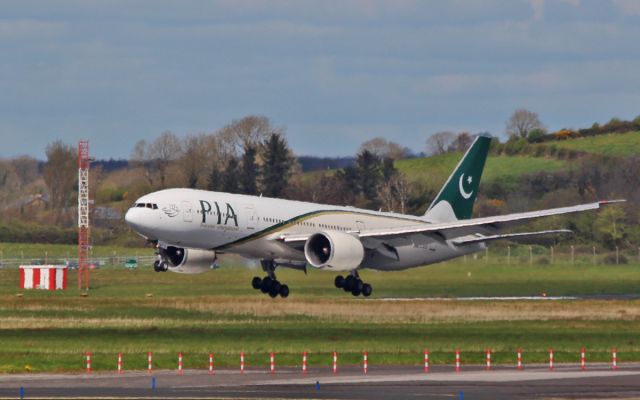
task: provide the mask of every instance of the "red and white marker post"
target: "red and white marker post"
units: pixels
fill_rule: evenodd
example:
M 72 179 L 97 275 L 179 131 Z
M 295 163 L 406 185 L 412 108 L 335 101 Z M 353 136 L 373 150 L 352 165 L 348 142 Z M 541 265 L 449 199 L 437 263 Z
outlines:
M 337 373 L 337 352 L 334 351 L 333 354 L 333 370 L 332 368 L 333 374 L 335 374 Z
M 86 352 L 86 372 L 87 374 L 91 373 L 91 352 Z
M 303 374 L 307 374 L 308 367 L 307 364 L 307 351 L 303 352 L 302 361 L 302 372 Z
M 456 372 L 460 372 L 460 353 L 459 349 L 456 349 L 455 358 L 455 370 Z
M 213 353 L 209 353 L 209 375 L 213 375 L 214 373 L 214 357 Z
M 271 352 L 270 355 L 270 371 L 272 374 L 275 373 L 275 356 L 274 352 Z
M 486 352 L 486 369 L 487 371 L 491 370 L 491 349 L 487 349 Z
M 122 353 L 118 353 L 117 366 L 117 373 L 120 374 L 122 373 L 123 362 L 122 357 Z
M 612 350 L 612 369 L 615 370 L 617 369 L 617 350 L 618 349 L 614 348 Z
M 243 373 L 244 373 L 245 367 L 245 354 L 246 353 L 242 352 L 240 354 L 240 372 Z
M 152 374 L 152 352 L 148 352 L 148 370 L 149 374 Z
M 554 369 L 554 356 L 553 349 L 549 349 L 549 369 L 552 370 Z
M 181 375 L 183 374 L 183 354 L 180 352 L 178 356 L 178 374 Z
M 517 368 L 518 370 L 522 370 L 523 369 L 522 360 L 522 350 L 520 347 L 517 351 Z
M 586 359 L 585 354 L 586 352 L 584 347 L 581 348 L 580 356 L 581 370 L 586 370 Z
M 426 349 L 424 351 L 424 372 L 427 373 L 429 372 L 429 351 L 430 350 Z
M 368 353 L 366 350 L 363 354 L 363 373 L 366 374 L 368 373 Z

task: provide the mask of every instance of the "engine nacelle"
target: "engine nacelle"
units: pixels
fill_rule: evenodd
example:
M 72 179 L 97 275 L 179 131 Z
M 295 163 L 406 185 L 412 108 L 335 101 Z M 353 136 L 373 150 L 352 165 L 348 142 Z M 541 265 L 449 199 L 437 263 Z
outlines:
M 305 258 L 310 265 L 316 268 L 323 269 L 328 269 L 336 271 L 352 271 L 359 267 L 364 258 L 364 248 L 361 241 L 357 238 L 349 234 L 338 232 L 327 231 L 314 234 L 308 238 L 305 244 L 304 249 Z
M 207 250 L 203 250 L 190 248 L 181 248 L 172 246 L 168 246 L 165 248 L 160 248 L 160 255 L 163 262 L 167 263 L 168 270 L 173 272 L 189 274 L 202 273 L 208 271 L 215 262 L 216 258 L 215 252 Z

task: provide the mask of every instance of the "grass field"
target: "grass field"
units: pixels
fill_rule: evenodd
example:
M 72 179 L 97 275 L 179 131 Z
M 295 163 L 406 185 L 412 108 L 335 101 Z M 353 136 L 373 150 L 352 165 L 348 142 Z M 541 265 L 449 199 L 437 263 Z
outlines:
M 626 157 L 640 154 L 640 132 L 636 131 L 622 134 L 612 134 L 595 136 L 561 141 L 556 141 L 549 143 L 554 145 L 559 148 L 565 148 L 590 153 L 594 153 L 615 156 L 622 156 Z
M 153 351 L 155 368 L 175 368 L 177 352 L 185 352 L 185 368 L 206 368 L 208 352 L 214 351 L 217 366 L 238 366 L 240 350 L 247 352 L 247 365 L 266 367 L 270 350 L 276 352 L 278 365 L 300 365 L 300 352 L 308 350 L 310 366 L 330 366 L 332 351 L 338 350 L 341 364 L 360 363 L 362 350 L 369 351 L 371 364 L 403 364 L 420 366 L 423 348 L 429 347 L 433 363 L 452 363 L 455 348 L 461 349 L 463 363 L 481 363 L 485 347 L 494 349 L 493 362 L 514 363 L 515 349 L 523 347 L 525 362 L 545 362 L 549 346 L 555 349 L 557 362 L 577 362 L 580 346 L 587 346 L 589 360 L 608 361 L 612 346 L 618 346 L 620 361 L 640 359 L 640 300 L 488 301 L 410 299 L 417 297 L 498 296 L 602 294 L 634 294 L 640 286 L 640 265 L 603 266 L 581 265 L 510 265 L 459 261 L 395 273 L 364 271 L 362 277 L 374 285 L 374 296 L 368 299 L 354 298 L 332 287 L 334 274 L 310 270 L 308 276 L 296 271 L 281 270 L 278 277 L 292 288 L 289 299 L 271 299 L 250 289 L 249 281 L 257 272 L 241 266 L 226 266 L 205 274 L 192 276 L 153 272 L 148 268 L 129 271 L 117 267 L 103 268 L 92 272 L 92 287 L 87 298 L 71 287 L 65 292 L 19 291 L 16 269 L 0 269 L 0 372 L 37 371 L 78 371 L 84 368 L 84 351 L 92 351 L 94 370 L 115 369 L 116 353 L 124 352 L 125 368 L 146 369 L 146 352 Z M 73 284 L 75 276 L 72 272 L 69 278 Z M 405 300 L 384 300 L 399 297 Z

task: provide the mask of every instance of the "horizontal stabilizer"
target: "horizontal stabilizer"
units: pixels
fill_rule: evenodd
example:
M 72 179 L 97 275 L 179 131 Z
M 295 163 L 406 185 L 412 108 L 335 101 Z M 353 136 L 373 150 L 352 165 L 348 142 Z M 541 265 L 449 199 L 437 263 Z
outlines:
M 459 246 L 493 241 L 498 240 L 508 240 L 516 242 L 523 240 L 541 236 L 556 234 L 569 234 L 573 233 L 572 231 L 563 229 L 564 230 L 551 230 L 532 232 L 516 233 L 485 236 L 470 237 L 452 240 L 452 243 Z

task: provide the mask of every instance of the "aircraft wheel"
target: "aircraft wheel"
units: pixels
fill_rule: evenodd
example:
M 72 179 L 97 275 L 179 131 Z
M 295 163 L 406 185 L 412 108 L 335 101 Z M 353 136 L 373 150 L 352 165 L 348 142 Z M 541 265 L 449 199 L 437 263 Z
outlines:
M 280 288 L 279 286 L 277 291 L 276 288 L 276 286 L 274 285 L 273 284 L 269 292 L 269 296 L 272 298 L 276 298 L 279 294 L 279 290 Z
M 345 278 L 341 275 L 337 275 L 334 282 L 336 287 L 336 288 L 340 289 L 344 287 L 345 285 Z
M 286 284 L 282 284 L 284 285 L 281 285 L 279 293 L 282 298 L 287 298 L 289 294 L 289 288 Z
M 368 297 L 372 294 L 372 290 L 373 290 L 371 285 L 367 283 L 364 283 L 362 287 L 362 292 L 363 296 Z
M 356 297 L 360 295 L 361 293 L 361 291 L 357 288 L 356 288 L 351 291 L 352 295 Z
M 344 290 L 347 291 L 352 291 L 356 286 L 357 280 L 354 276 L 350 275 L 345 279 Z
M 162 272 L 164 272 L 168 271 L 169 267 L 168 263 L 165 261 L 164 261 L 160 263 L 160 268 Z
M 282 286 L 280 282 L 276 280 L 275 279 L 272 283 L 270 292 L 273 292 L 277 294 L 275 295 L 279 294 L 280 290 Z
M 261 288 L 262 280 L 261 278 L 256 276 L 256 277 L 253 278 L 252 283 L 252 287 L 257 290 Z
M 155 272 L 161 272 L 160 266 L 160 262 L 161 261 L 158 260 L 154 261 L 153 266 Z
M 262 281 L 260 289 L 263 293 L 267 293 L 270 291 L 272 284 L 273 280 L 271 278 L 267 277 L 265 277 Z
M 361 293 L 362 293 L 364 285 L 362 281 L 361 280 L 357 280 L 354 286 L 354 290 L 356 290 Z

